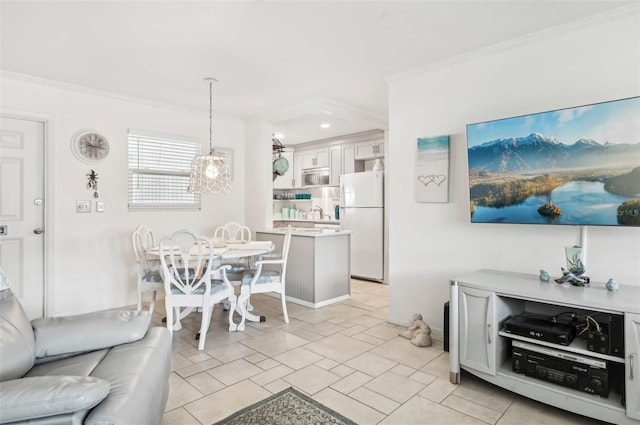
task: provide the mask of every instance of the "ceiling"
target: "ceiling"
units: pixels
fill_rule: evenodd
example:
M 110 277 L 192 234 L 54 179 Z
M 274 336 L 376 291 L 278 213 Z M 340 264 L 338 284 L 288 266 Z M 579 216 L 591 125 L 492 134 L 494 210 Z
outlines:
M 208 85 L 202 80 L 206 77 L 218 78 L 214 88 L 214 114 L 238 118 L 264 117 L 285 145 L 318 140 L 387 126 L 388 99 L 385 78 L 418 67 L 426 66 L 488 46 L 579 20 L 637 2 L 631 1 L 383 1 L 102 1 L 0 1 L 0 67 L 6 73 L 16 73 L 130 97 L 208 112 Z M 332 124 L 330 128 L 319 128 L 324 122 Z

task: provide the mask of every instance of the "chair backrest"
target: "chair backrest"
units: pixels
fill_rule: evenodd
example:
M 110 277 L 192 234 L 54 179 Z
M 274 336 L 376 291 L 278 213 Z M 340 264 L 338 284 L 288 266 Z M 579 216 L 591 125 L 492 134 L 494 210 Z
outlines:
M 252 237 L 251 231 L 249 227 L 242 225 L 237 222 L 230 222 L 216 228 L 214 234 L 214 238 L 222 238 L 228 241 L 250 241 Z
M 156 246 L 155 236 L 152 230 L 144 225 L 138 225 L 132 235 L 132 244 L 137 263 L 142 267 L 143 271 L 149 271 L 153 268 L 152 263 L 147 254 L 147 250 Z
M 292 235 L 292 230 L 290 225 L 288 228 L 284 238 L 282 252 L 281 257 L 282 255 L 282 261 L 281 278 L 284 283 L 285 280 L 286 270 L 288 257 L 290 246 Z
M 213 247 L 209 239 L 202 237 L 188 230 L 183 229 L 175 232 L 170 236 L 162 238 L 159 249 L 162 268 L 164 275 L 165 293 L 175 295 L 177 291 L 173 291 L 173 288 L 177 288 L 181 294 L 191 294 L 198 290 L 206 296 L 210 293 L 211 268 L 215 266 Z

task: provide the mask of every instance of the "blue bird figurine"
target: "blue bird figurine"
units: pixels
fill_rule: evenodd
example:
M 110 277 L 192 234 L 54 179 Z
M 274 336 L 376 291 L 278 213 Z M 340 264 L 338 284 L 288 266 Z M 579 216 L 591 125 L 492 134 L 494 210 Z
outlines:
M 610 278 L 606 283 L 605 286 L 608 291 L 614 292 L 618 290 L 618 284 L 614 279 Z
M 549 273 L 544 270 L 543 271 L 541 268 L 539 277 L 540 281 L 547 282 L 550 280 L 550 276 Z

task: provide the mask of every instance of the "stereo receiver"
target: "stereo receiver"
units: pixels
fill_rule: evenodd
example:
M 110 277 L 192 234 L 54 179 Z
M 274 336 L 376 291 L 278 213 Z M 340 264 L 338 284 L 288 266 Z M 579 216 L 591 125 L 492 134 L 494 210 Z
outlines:
M 604 397 L 608 397 L 609 391 L 609 375 L 606 361 L 578 355 L 545 347 L 513 340 L 512 345 L 512 368 L 514 372 L 529 376 Z

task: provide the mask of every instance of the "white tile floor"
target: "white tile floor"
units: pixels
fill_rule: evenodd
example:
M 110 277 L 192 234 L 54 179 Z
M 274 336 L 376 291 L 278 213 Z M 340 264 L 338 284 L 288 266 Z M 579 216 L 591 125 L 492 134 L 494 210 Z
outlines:
M 183 321 L 183 329 L 173 335 L 173 366 L 170 378 L 170 394 L 162 424 L 196 425 L 213 423 L 280 390 L 292 386 L 359 424 L 518 424 L 603 424 L 519 396 L 481 381 L 468 374 L 463 374 L 461 385 L 452 385 L 448 379 L 448 353 L 443 351 L 441 342 L 435 341 L 432 347 L 418 348 L 397 334 L 403 328 L 387 323 L 388 309 L 388 286 L 364 281 L 352 280 L 352 299 L 342 303 L 314 310 L 288 302 L 290 324 L 284 325 L 279 299 L 263 295 L 251 297 L 255 310 L 268 318 L 266 322 L 249 324 L 245 332 L 228 333 L 227 317 L 219 306 L 215 308 L 204 351 L 198 351 L 194 336 L 199 327 L 200 314 L 192 314 Z M 153 320 L 158 324 L 164 315 L 163 304 L 159 301 Z

